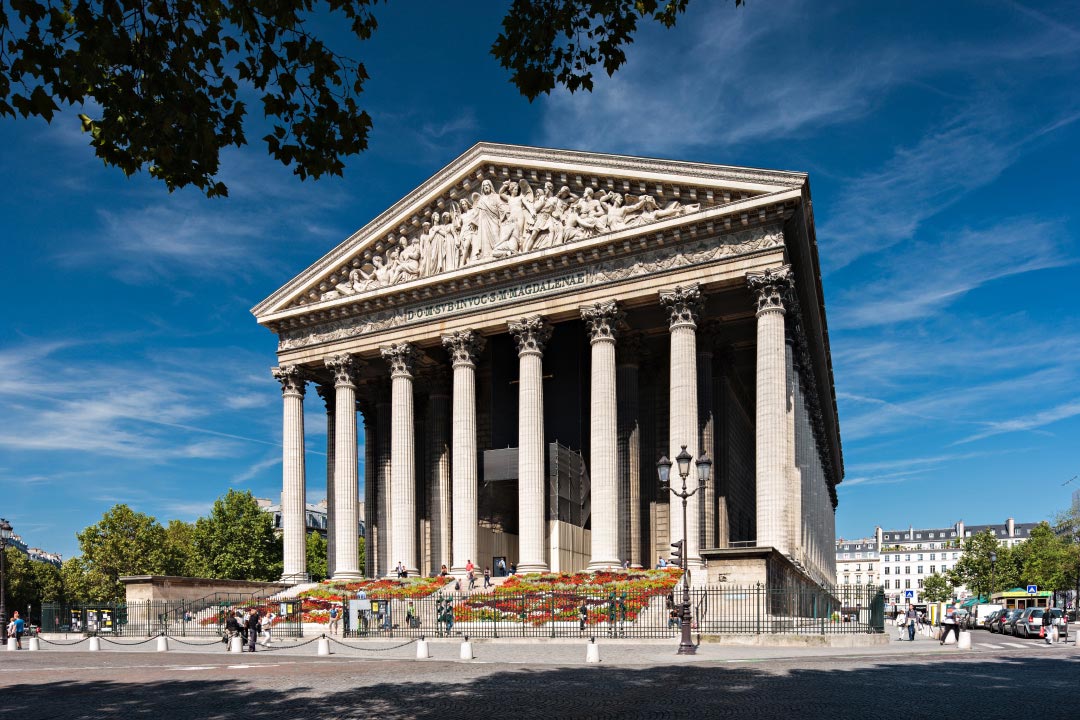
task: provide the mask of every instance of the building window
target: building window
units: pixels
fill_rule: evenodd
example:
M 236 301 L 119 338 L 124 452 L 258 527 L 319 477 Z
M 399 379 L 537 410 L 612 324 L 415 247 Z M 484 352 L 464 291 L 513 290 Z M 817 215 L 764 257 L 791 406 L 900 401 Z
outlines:
M 924 558 L 923 554 L 918 554 L 917 559 L 918 561 L 922 561 Z
M 857 571 L 861 571 L 861 563 L 857 563 L 859 564 L 856 564 L 855 569 Z
M 884 582 L 884 589 L 888 590 L 889 588 L 890 590 L 890 580 L 886 579 Z
M 921 578 L 919 578 L 917 582 L 918 583 L 918 587 L 919 589 L 923 588 L 923 579 Z
M 934 561 L 936 558 L 936 554 L 931 552 L 929 560 Z
M 844 578 L 843 582 L 845 585 L 849 585 L 850 583 L 850 581 L 849 576 L 845 575 Z
M 868 572 L 873 572 L 873 564 L 871 563 L 872 564 L 868 564 L 868 569 L 867 567 Z
M 923 574 L 923 567 L 924 566 L 921 565 L 917 566 L 917 574 Z
M 936 566 L 935 565 L 931 565 L 930 568 L 930 574 L 935 574 L 936 570 Z
M 921 533 L 917 533 L 916 536 L 917 539 L 921 539 L 922 538 L 922 534 Z
M 905 579 L 904 584 L 905 582 L 905 589 L 910 589 L 910 579 Z
M 910 566 L 904 566 L 904 573 L 905 575 L 910 574 Z
M 904 560 L 910 562 L 911 558 L 911 556 L 910 554 L 906 554 Z
M 952 552 L 952 559 L 954 559 L 954 560 L 958 558 L 958 553 L 954 552 L 953 554 Z
M 861 584 L 861 575 L 856 575 L 855 578 L 855 583 L 857 584 Z
M 887 566 L 885 566 L 884 570 L 884 574 L 887 575 L 891 574 L 890 573 L 890 568 Z

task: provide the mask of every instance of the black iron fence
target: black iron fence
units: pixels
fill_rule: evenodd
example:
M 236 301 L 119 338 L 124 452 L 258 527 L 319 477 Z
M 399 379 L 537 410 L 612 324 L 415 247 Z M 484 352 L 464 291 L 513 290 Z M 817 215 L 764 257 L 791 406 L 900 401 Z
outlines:
M 211 603 L 205 599 L 198 601 L 150 601 L 126 603 L 42 603 L 41 631 L 136 637 L 148 637 L 164 634 L 170 636 L 222 636 L 229 615 L 241 611 L 246 615 L 251 606 L 258 608 L 264 617 L 271 611 L 276 615 L 269 628 L 272 637 L 299 637 L 303 635 L 302 612 L 299 600 L 238 599 L 234 601 L 224 599 Z
M 523 593 L 445 593 L 423 599 L 370 598 L 350 601 L 343 628 L 346 637 L 429 637 L 452 636 L 493 637 L 576 637 L 673 638 L 679 633 L 677 606 L 682 597 L 681 587 L 672 592 L 648 590 L 603 595 L 572 590 Z M 836 588 L 772 589 L 762 586 L 718 586 L 690 590 L 694 633 L 706 635 L 743 634 L 835 634 L 878 633 L 884 632 L 884 595 L 879 587 L 865 586 Z

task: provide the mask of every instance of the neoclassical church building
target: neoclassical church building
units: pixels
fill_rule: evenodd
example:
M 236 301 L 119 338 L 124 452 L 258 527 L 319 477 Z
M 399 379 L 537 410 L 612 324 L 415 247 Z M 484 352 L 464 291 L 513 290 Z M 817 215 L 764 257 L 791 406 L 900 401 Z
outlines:
M 278 336 L 276 377 L 283 394 L 284 444 L 282 507 L 287 582 L 306 579 L 304 501 L 309 472 L 321 479 L 324 471 L 304 466 L 304 401 L 325 407 L 330 572 L 335 579 L 388 575 L 401 563 L 413 574 L 515 563 L 521 572 L 652 566 L 683 536 L 693 581 L 831 585 L 835 579 L 834 516 L 843 462 L 809 182 L 803 173 L 479 143 L 337 246 L 252 310 L 259 323 Z M 712 460 L 709 482 L 689 499 L 684 529 L 682 503 L 657 481 L 657 461 L 681 452 Z M 366 525 L 366 567 L 359 566 L 356 538 L 361 466 Z

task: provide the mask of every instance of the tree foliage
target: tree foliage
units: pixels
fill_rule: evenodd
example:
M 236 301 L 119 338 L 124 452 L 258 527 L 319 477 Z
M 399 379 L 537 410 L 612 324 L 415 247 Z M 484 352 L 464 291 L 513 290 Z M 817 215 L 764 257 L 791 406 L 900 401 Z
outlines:
M 282 572 L 282 540 L 275 535 L 271 515 L 260 510 L 256 501 L 249 491 L 241 492 L 230 489 L 226 495 L 217 499 L 208 517 L 200 518 L 196 521 L 194 531 L 194 545 L 203 577 L 242 580 L 278 580 Z
M 930 602 L 943 602 L 948 600 L 953 596 L 954 586 L 946 577 L 938 573 L 933 573 L 924 580 L 923 595 L 926 600 Z
M 306 536 L 306 561 L 308 573 L 312 581 L 321 581 L 327 579 L 328 575 L 327 550 L 327 539 L 318 533 L 313 531 Z
M 964 585 L 976 596 L 989 596 L 991 592 L 991 578 L 993 570 L 994 580 L 998 581 L 996 569 L 990 558 L 992 552 L 997 554 L 997 562 L 1002 564 L 1003 556 L 1008 554 L 1008 549 L 1000 544 L 992 532 L 987 530 L 966 539 L 963 546 L 964 551 L 959 560 L 948 572 L 948 581 L 954 585 Z M 1000 582 L 994 582 L 995 586 L 1000 587 Z
M 196 577 L 200 569 L 195 545 L 195 524 L 178 520 L 171 520 L 165 529 L 166 574 L 185 577 Z
M 229 189 L 219 180 L 220 150 L 247 144 L 247 97 L 255 97 L 271 129 L 263 138 L 270 155 L 303 179 L 343 174 L 344 158 L 364 151 L 373 122 L 357 101 L 368 76 L 364 65 L 331 49 L 310 27 L 316 16 L 343 18 L 356 42 L 369 39 L 378 26 L 372 10 L 377 0 L 283 0 L 273 3 L 238 0 L 13 0 L 0 6 L 0 114 L 51 120 L 64 104 L 81 109 L 80 122 L 97 157 L 129 175 L 145 170 L 172 190 L 192 184 L 210 197 L 227 195 Z M 593 68 L 599 64 L 610 75 L 623 65 L 640 20 L 672 27 L 690 0 L 515 0 L 490 51 L 511 74 L 512 83 L 531 100 L 561 84 L 573 90 L 593 88 Z
M 168 571 L 168 558 L 165 529 L 153 517 L 134 511 L 125 504 L 118 504 L 105 513 L 101 521 L 77 533 L 82 560 L 87 570 L 84 581 L 87 600 L 113 600 L 123 598 L 125 593 L 119 578 L 126 575 L 163 574 Z

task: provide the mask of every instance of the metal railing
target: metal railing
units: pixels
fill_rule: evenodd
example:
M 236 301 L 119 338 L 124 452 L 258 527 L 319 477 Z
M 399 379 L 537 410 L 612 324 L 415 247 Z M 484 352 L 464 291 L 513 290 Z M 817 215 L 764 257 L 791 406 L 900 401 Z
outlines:
M 371 598 L 362 602 L 362 609 L 351 618 L 346 613 L 344 636 L 375 638 L 460 636 L 485 637 L 576 637 L 675 638 L 679 627 L 672 595 L 666 591 L 648 590 L 604 595 L 570 590 L 526 593 L 444 593 L 432 597 L 410 600 Z M 703 635 L 756 634 L 847 634 L 884 632 L 884 595 L 879 587 L 770 589 L 763 586 L 717 586 L 690 590 L 694 633 Z
M 302 637 L 302 615 L 300 602 L 249 598 L 234 602 L 222 600 L 212 605 L 204 599 L 196 602 L 174 601 L 152 601 L 125 603 L 42 603 L 41 631 L 135 637 L 149 637 L 163 634 L 176 637 L 191 636 L 222 636 L 229 614 L 239 610 L 245 611 L 254 606 L 264 613 L 272 609 L 277 616 L 270 630 L 273 637 Z

